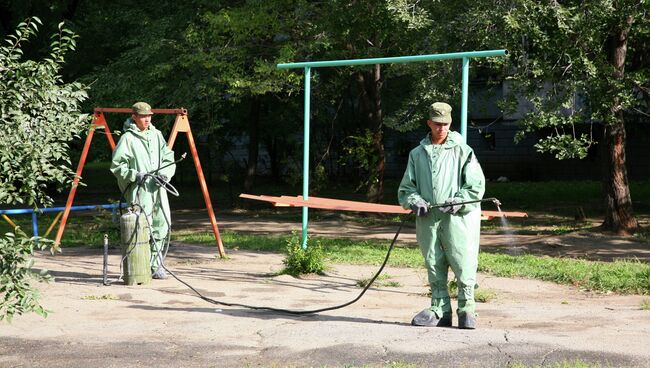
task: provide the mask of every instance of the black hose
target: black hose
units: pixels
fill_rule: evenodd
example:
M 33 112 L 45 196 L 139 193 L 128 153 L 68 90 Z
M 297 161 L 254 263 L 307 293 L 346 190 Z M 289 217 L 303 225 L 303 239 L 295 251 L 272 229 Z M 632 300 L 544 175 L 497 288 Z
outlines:
M 160 266 L 174 278 L 194 292 L 199 298 L 212 304 L 233 307 L 241 307 L 254 310 L 262 310 L 274 312 L 283 313 L 294 315 L 303 315 L 314 314 L 343 308 L 357 302 L 366 292 L 382 272 L 388 261 L 392 250 L 406 220 L 405 217 L 400 223 L 396 232 L 390 244 L 384 260 L 381 266 L 357 297 L 352 300 L 342 304 L 329 307 L 309 310 L 294 310 L 262 306 L 256 306 L 239 303 L 233 303 L 221 301 L 208 297 L 204 295 L 191 285 L 182 279 L 164 265 L 164 258 L 159 251 L 160 262 Z M 485 199 L 454 203 L 454 205 L 458 205 L 488 201 L 493 202 L 498 205 L 499 201 L 495 198 L 489 198 Z M 165 215 L 168 226 L 167 247 L 169 244 L 171 229 L 171 225 Z M 444 207 L 450 204 L 439 204 L 431 205 L 430 208 Z M 146 219 L 151 232 L 151 225 L 146 218 Z M 145 210 L 139 204 L 142 212 Z M 168 187 L 162 187 L 164 188 L 169 191 Z M 157 240 L 151 239 L 155 242 Z
M 165 256 L 161 254 L 164 248 L 168 250 L 171 230 L 171 225 L 169 219 L 164 215 L 168 228 L 166 243 L 158 253 L 160 260 L 160 266 L 174 278 L 194 292 L 200 298 L 212 304 L 235 307 L 242 307 L 254 310 L 261 310 L 298 315 L 313 314 L 343 308 L 357 302 L 366 292 L 381 273 L 388 261 L 392 250 L 406 220 L 404 218 L 400 223 L 398 229 L 390 245 L 383 262 L 379 269 L 356 298 L 343 304 L 324 308 L 309 310 L 293 310 L 261 306 L 255 306 L 238 303 L 229 303 L 210 298 L 202 294 L 191 285 L 183 280 L 169 269 L 164 263 Z M 132 205 L 140 208 L 140 214 L 145 214 L 145 218 L 151 234 L 151 225 L 142 206 L 137 202 Z M 178 193 L 172 185 L 166 186 L 158 184 L 163 188 L 178 197 Z M 145 174 L 152 176 L 157 183 L 162 183 L 170 184 L 162 180 L 158 175 L 152 174 Z M 138 192 L 142 184 L 138 184 Z M 150 240 L 156 243 L 156 238 Z M 169 187 L 175 191 L 171 192 Z M 138 228 L 136 225 L 136 232 Z
M 343 308 L 357 302 L 366 292 L 381 273 L 389 260 L 390 254 L 406 220 L 404 218 L 400 223 L 398 228 L 386 254 L 384 261 L 376 273 L 356 298 L 348 302 L 339 305 L 311 310 L 293 310 L 261 306 L 255 306 L 238 303 L 229 303 L 210 298 L 202 294 L 188 283 L 184 281 L 172 272 L 161 262 L 161 266 L 177 280 L 196 293 L 198 297 L 210 303 L 218 305 L 229 306 L 242 307 L 255 310 L 262 310 L 297 315 L 301 315 L 312 314 Z

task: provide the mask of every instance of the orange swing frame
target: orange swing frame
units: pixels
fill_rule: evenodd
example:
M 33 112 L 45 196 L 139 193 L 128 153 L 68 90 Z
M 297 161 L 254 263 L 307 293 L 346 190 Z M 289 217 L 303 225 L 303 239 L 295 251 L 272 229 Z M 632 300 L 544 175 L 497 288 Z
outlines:
M 225 252 L 211 202 L 205 179 L 192 133 L 190 127 L 187 110 L 183 108 L 177 109 L 152 109 L 153 114 L 175 114 L 176 116 L 174 124 L 167 143 L 168 147 L 172 148 L 179 132 L 187 134 L 187 140 L 193 159 L 204 200 L 207 208 L 220 257 L 225 258 Z M 103 128 L 112 151 L 115 149 L 116 145 L 109 127 L 103 113 L 132 113 L 132 108 L 101 108 L 99 107 L 94 109 L 93 122 L 89 130 L 82 152 L 73 183 L 71 187 L 54 243 L 55 248 L 59 246 L 72 205 L 87 156 L 94 134 L 95 129 Z

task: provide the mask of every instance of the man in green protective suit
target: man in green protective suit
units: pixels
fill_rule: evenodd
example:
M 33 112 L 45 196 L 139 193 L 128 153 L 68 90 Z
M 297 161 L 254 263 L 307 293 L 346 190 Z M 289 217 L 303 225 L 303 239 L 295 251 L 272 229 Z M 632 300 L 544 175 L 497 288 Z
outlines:
M 418 313 L 412 320 L 412 325 L 450 327 L 452 323 L 452 312 L 448 287 L 448 271 L 450 266 L 456 277 L 458 286 L 458 328 L 476 329 L 475 301 L 474 296 L 478 258 L 481 214 L 480 203 L 462 204 L 456 203 L 482 199 L 485 188 L 485 177 L 472 149 L 464 143 L 461 134 L 448 130 L 451 123 L 451 106 L 440 101 L 431 105 L 430 118 L 427 122 L 430 132 L 409 155 L 408 165 L 398 189 L 398 201 L 404 208 L 413 210 L 416 215 L 416 237 L 425 261 L 432 295 L 431 306 Z M 429 208 L 431 204 L 448 204 L 438 208 Z
M 174 154 L 167 144 L 160 131 L 151 124 L 152 111 L 150 105 L 144 102 L 137 102 L 132 107 L 133 112 L 130 118 L 125 121 L 122 135 L 113 153 L 110 171 L 116 176 L 119 188 L 128 204 L 135 203 L 142 207 L 151 225 L 151 261 L 152 277 L 156 279 L 164 279 L 168 276 L 161 265 L 163 256 L 163 245 L 167 239 L 171 223 L 170 210 L 166 189 L 160 187 L 163 182 L 168 182 L 175 173 Z

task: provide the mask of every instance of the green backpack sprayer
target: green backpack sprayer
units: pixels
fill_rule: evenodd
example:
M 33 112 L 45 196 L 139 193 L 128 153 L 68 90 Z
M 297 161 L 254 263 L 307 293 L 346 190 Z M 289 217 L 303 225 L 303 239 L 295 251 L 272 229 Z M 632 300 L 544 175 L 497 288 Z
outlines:
M 142 284 L 148 284 L 151 280 L 151 273 L 150 262 L 151 258 L 150 243 L 150 233 L 145 214 L 136 207 L 129 207 L 126 213 L 120 217 L 121 249 L 122 253 L 122 265 L 124 281 L 126 285 Z

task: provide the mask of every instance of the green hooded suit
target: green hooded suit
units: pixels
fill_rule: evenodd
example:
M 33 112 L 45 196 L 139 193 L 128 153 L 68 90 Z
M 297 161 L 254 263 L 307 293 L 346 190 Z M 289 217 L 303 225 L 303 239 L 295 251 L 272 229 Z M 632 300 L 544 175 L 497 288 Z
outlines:
M 416 237 L 425 261 L 432 294 L 431 311 L 440 316 L 452 313 L 447 283 L 449 266 L 455 274 L 458 282 L 458 313 L 475 313 L 474 292 L 478 259 L 481 214 L 480 203 L 463 205 L 455 214 L 444 213 L 437 209 L 431 209 L 427 216 L 416 217 Z M 451 198 L 456 198 L 459 202 L 482 199 L 485 188 L 485 179 L 481 168 L 471 148 L 463 142 L 460 134 L 450 131 L 445 142 L 438 145 L 432 144 L 430 134 L 421 141 L 419 146 L 412 150 L 409 155 L 408 165 L 398 189 L 398 201 L 407 210 L 418 200 L 423 200 L 430 204 L 440 204 Z
M 120 191 L 124 193 L 125 199 L 128 204 L 137 203 L 143 208 L 152 226 L 152 238 L 156 240 L 155 245 L 152 241 L 152 255 L 151 266 L 153 271 L 157 270 L 160 265 L 160 260 L 158 256 L 164 240 L 167 236 L 171 222 L 170 209 L 166 190 L 160 188 L 152 178 L 148 178 L 139 190 L 136 182 L 136 173 L 150 173 L 159 168 L 174 162 L 174 153 L 168 146 L 160 131 L 151 125 L 144 131 L 140 131 L 131 118 L 125 121 L 122 135 L 113 153 L 110 171 L 116 176 Z M 175 163 L 160 170 L 157 174 L 163 175 L 170 179 L 175 174 Z

